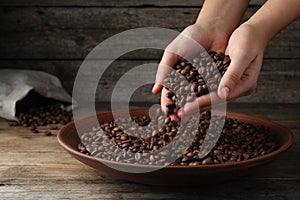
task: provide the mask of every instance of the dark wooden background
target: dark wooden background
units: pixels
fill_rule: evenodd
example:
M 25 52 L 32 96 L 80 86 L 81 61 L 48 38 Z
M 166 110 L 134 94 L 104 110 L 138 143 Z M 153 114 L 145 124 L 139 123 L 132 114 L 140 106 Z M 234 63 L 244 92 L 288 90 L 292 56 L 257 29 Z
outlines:
M 41 134 L 34 134 L 23 127 L 9 127 L 6 121 L 0 119 L 0 199 L 49 199 L 50 195 L 54 199 L 110 199 L 212 199 L 245 199 L 266 200 L 299 199 L 300 167 L 299 161 L 300 129 L 299 103 L 300 75 L 300 19 L 291 24 L 277 35 L 267 48 L 257 91 L 251 96 L 239 99 L 237 103 L 229 105 L 229 110 L 266 118 L 286 126 L 294 133 L 296 141 L 292 148 L 279 159 L 263 167 L 257 172 L 230 182 L 218 185 L 195 187 L 177 187 L 173 188 L 159 187 L 154 187 L 117 180 L 103 175 L 80 163 L 69 155 L 59 146 L 56 137 L 45 137 Z M 95 46 L 107 38 L 126 29 L 149 26 L 156 26 L 180 30 L 194 22 L 203 2 L 199 0 L 120 0 L 0 0 L 0 68 L 10 68 L 42 70 L 58 76 L 67 90 L 71 93 L 74 79 L 82 61 Z M 130 53 L 123 56 L 107 71 L 106 75 L 102 81 L 103 85 L 97 97 L 97 101 L 109 101 L 111 88 L 119 77 L 130 68 L 143 63 L 158 62 L 162 52 L 145 50 Z M 149 88 L 143 88 L 134 100 L 136 102 L 158 102 L 158 96 L 146 95 L 150 93 Z M 252 1 L 243 20 L 248 18 L 261 6 L 262 0 Z M 109 110 L 109 103 L 106 107 L 101 104 L 99 111 Z M 53 131 L 55 136 L 58 131 Z M 87 79 L 87 88 L 89 83 Z
M 152 0 L 141 1 L 135 0 L 126 0 L 122 1 L 112 0 L 106 1 L 86 0 L 46 0 L 42 1 L 28 0 L 1 0 L 0 5 L 0 68 L 11 68 L 41 70 L 51 73 L 59 77 L 67 91 L 71 93 L 75 76 L 78 69 L 85 56 L 99 43 L 111 36 L 122 31 L 133 28 L 149 26 L 155 26 L 180 30 L 194 22 L 203 2 L 199 0 L 176 0 L 168 1 L 160 0 L 156 1 Z M 260 76 L 258 88 L 252 96 L 241 98 L 237 102 L 248 103 L 299 103 L 300 97 L 300 66 L 299 62 L 300 48 L 300 20 L 297 20 L 279 33 L 272 41 L 266 50 L 263 68 Z M 102 82 L 101 92 L 97 95 L 97 101 L 109 101 L 113 85 L 120 76 L 129 69 L 140 64 L 159 61 L 162 51 L 143 50 L 127 54 L 121 57 L 107 73 Z M 158 96 L 150 95 L 150 88 L 146 87 L 139 91 L 133 101 L 138 102 L 158 102 Z M 261 5 L 263 1 L 251 1 L 243 20 L 249 18 Z

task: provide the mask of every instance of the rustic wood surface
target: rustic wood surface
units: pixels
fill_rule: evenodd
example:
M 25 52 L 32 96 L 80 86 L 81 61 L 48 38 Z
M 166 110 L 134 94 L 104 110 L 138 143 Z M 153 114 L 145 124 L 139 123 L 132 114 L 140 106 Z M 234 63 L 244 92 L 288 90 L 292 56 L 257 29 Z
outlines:
M 41 1 L 37 0 L 28 0 L 24 1 L 16 0 L 2 0 L 0 3 L 1 6 L 88 6 L 95 7 L 93 6 L 102 7 L 126 7 L 139 6 L 143 6 L 150 7 L 148 6 L 168 7 L 172 7 L 176 6 L 179 7 L 183 6 L 185 7 L 202 6 L 204 0 L 200 0 L 196 1 L 192 0 L 187 0 L 183 1 L 179 0 L 172 0 L 168 1 L 162 0 L 142 0 L 144 1 L 136 0 L 112 0 L 108 1 L 90 0 L 84 0 L 86 1 L 78 0 L 67 0 L 63 1 L 57 0 L 45 0 Z M 251 0 L 249 4 L 252 5 L 260 5 L 266 1 L 267 0 Z
M 1 33 L 0 34 L 0 59 L 84 59 L 91 50 L 98 44 L 107 38 L 128 29 L 141 27 L 154 26 L 181 30 L 194 22 L 200 9 L 198 8 L 115 8 L 64 8 L 48 7 L 44 8 L 36 7 L 31 8 L 23 7 L 2 7 L 0 10 Z M 265 53 L 265 58 L 299 58 L 300 35 L 298 34 L 300 29 L 300 21 L 298 20 L 291 24 L 285 29 L 280 32 L 270 43 Z M 141 52 L 134 52 L 123 57 L 125 59 L 158 59 L 162 56 L 160 51 L 145 50 Z M 257 7 L 249 7 L 245 14 L 244 20 L 251 16 L 257 9 Z M 125 45 L 128 44 L 128 41 L 119 41 Z
M 277 122 L 291 129 L 295 135 L 296 143 L 283 157 L 265 166 L 259 172 L 222 184 L 197 187 L 156 187 L 131 183 L 106 176 L 88 167 L 74 159 L 60 147 L 55 136 L 46 137 L 41 134 L 34 134 L 22 127 L 9 127 L 6 121 L 0 119 L 0 199 L 135 199 L 255 199 L 259 200 L 272 199 L 276 200 L 287 199 L 300 199 L 300 163 L 299 159 L 300 149 L 300 103 L 300 57 L 300 20 L 297 20 L 279 33 L 266 49 L 264 62 L 259 82 L 259 86 L 252 96 L 239 99 L 237 103 L 230 105 L 230 110 L 263 117 Z M 98 43 L 115 34 L 128 29 L 149 26 L 156 26 L 180 30 L 194 22 L 204 0 L 173 0 L 169 1 L 161 0 L 122 0 L 99 1 L 95 0 L 46 0 L 42 1 L 30 0 L 1 0 L 0 5 L 0 68 L 10 68 L 40 70 L 46 71 L 59 77 L 67 91 L 71 93 L 74 79 L 82 61 L 85 57 Z M 140 64 L 158 62 L 163 51 L 146 50 L 140 51 L 134 51 L 123 56 L 110 67 L 105 76 L 101 81 L 102 86 L 98 88 L 97 101 L 108 101 L 113 86 L 123 73 Z M 158 96 L 150 95 L 149 87 L 141 89 L 133 99 L 133 102 L 158 102 Z M 249 18 L 262 4 L 265 0 L 251 0 L 243 21 Z M 92 72 L 87 72 L 87 79 L 86 86 L 90 85 L 88 77 Z M 106 110 L 107 105 L 101 105 L 98 110 Z M 144 107 L 150 103 L 135 104 Z M 150 72 L 146 70 L 142 76 L 147 76 Z
M 264 103 L 300 103 L 300 86 L 299 82 L 300 78 L 300 63 L 298 59 L 268 59 L 264 61 L 262 71 L 260 74 L 258 86 L 256 90 L 251 96 L 241 98 L 236 101 L 245 103 L 249 102 Z M 63 85 L 68 91 L 72 91 L 75 77 L 82 62 L 80 61 L 70 61 L 54 60 L 50 61 L 38 60 L 0 60 L 0 65 L 4 68 L 9 68 L 13 66 L 16 69 L 21 69 L 40 70 L 45 71 L 56 76 L 61 80 Z M 140 65 L 150 63 L 157 63 L 159 60 L 118 60 L 112 64 L 102 77 L 97 91 L 96 100 L 98 101 L 109 102 L 114 86 L 124 73 L 133 68 Z M 151 86 L 140 89 L 132 99 L 133 102 L 158 102 L 160 96 L 151 94 Z M 86 72 L 86 78 L 84 86 L 81 91 L 84 93 L 89 93 L 89 89 L 93 82 L 89 78 L 94 75 L 94 71 L 91 70 Z M 145 67 L 145 71 L 139 75 L 146 78 L 150 75 L 154 73 Z
M 42 70 L 58 76 L 69 93 L 72 93 L 73 82 L 80 65 L 85 56 L 99 43 L 113 35 L 128 29 L 149 26 L 155 26 L 181 30 L 195 21 L 203 2 L 191 0 L 184 1 L 176 0 L 168 1 L 160 0 L 156 1 L 152 0 L 141 1 L 135 0 L 113 1 L 79 0 L 69 0 L 65 1 L 51 0 L 40 1 L 32 0 L 2 0 L 0 4 L 0 68 L 12 68 Z M 266 49 L 263 69 L 260 78 L 258 88 L 252 96 L 239 99 L 238 102 L 289 103 L 299 103 L 300 57 L 300 20 L 296 20 L 274 38 Z M 115 83 L 127 70 L 139 64 L 154 62 L 158 62 L 162 54 L 159 50 L 144 49 L 139 51 L 134 51 L 123 56 L 113 65 L 103 78 L 96 97 L 97 101 L 109 102 L 109 95 L 102 94 L 110 94 Z M 139 90 L 137 97 L 133 98 L 133 102 L 158 102 L 158 96 L 149 95 L 149 87 Z M 261 0 L 252 0 L 242 21 L 248 19 L 265 1 Z M 146 70 L 141 76 L 147 77 L 150 72 Z M 91 84 L 87 76 L 87 86 Z M 117 67 L 117 71 L 111 70 Z
M 0 199 L 106 199 L 202 199 L 252 199 L 263 200 L 268 199 L 279 200 L 283 199 L 296 200 L 300 198 L 300 162 L 299 158 L 300 150 L 300 117 L 299 112 L 300 108 L 300 104 L 231 104 L 229 110 L 259 116 L 273 120 L 291 129 L 295 136 L 296 141 L 292 148 L 279 159 L 265 166 L 256 173 L 234 180 L 222 184 L 197 187 L 157 187 L 137 184 L 111 178 L 101 174 L 93 169 L 88 167 L 74 159 L 60 147 L 55 136 L 46 137 L 41 134 L 34 134 L 25 128 L 21 127 L 9 127 L 6 121 L 0 119 Z M 106 110 L 107 106 L 100 105 L 99 110 Z

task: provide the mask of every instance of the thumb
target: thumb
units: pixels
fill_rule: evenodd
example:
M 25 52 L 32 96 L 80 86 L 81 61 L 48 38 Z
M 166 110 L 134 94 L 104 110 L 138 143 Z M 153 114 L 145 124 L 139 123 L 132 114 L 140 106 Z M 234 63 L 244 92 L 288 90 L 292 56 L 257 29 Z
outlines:
M 239 84 L 242 77 L 247 67 L 250 63 L 252 61 L 245 60 L 244 57 L 240 56 L 238 56 L 237 59 L 232 58 L 232 60 L 227 70 L 222 78 L 218 88 L 218 96 L 223 99 L 228 99 L 228 98 L 230 95 L 235 89 Z

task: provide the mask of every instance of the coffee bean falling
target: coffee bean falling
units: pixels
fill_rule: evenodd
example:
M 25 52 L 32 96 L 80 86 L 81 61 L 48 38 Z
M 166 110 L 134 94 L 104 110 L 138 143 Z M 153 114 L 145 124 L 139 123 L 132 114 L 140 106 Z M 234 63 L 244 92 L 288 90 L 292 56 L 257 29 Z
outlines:
M 206 147 L 204 142 L 205 138 L 214 137 L 214 133 L 207 133 L 210 123 L 219 121 L 219 116 L 211 116 L 209 110 L 201 113 L 197 130 L 193 141 L 188 147 L 184 153 L 177 157 L 175 152 L 163 152 L 158 156 L 154 156 L 147 153 L 159 150 L 173 141 L 177 134 L 179 125 L 168 117 L 167 118 L 161 114 L 156 118 L 157 123 L 151 123 L 150 118 L 145 116 L 141 117 L 136 117 L 132 119 L 142 126 L 146 126 L 149 137 L 140 137 L 132 136 L 137 134 L 141 131 L 140 127 L 130 127 L 129 125 L 125 128 L 131 132 L 124 131 L 117 125 L 121 122 L 126 126 L 131 119 L 124 118 L 111 122 L 102 123 L 99 127 L 95 127 L 80 136 L 82 143 L 78 145 L 78 151 L 82 153 L 102 159 L 126 163 L 149 165 L 191 166 L 217 164 L 237 162 L 254 158 L 265 155 L 277 149 L 276 140 L 269 133 L 265 127 L 251 124 L 231 118 L 226 118 L 224 127 L 216 144 L 208 154 L 204 157 L 199 157 L 199 152 L 205 151 Z M 166 159 L 171 157 L 175 160 L 169 164 Z M 178 144 L 185 141 L 178 140 Z M 218 128 L 212 127 L 214 131 Z M 179 138 L 185 140 L 184 138 Z
M 173 69 L 166 79 L 164 83 L 166 89 L 170 91 L 167 92 L 167 98 L 171 99 L 171 103 L 167 104 L 167 114 L 173 114 L 174 110 L 184 106 L 186 102 L 191 102 L 197 97 L 207 94 L 210 92 L 216 91 L 220 82 L 221 78 L 225 73 L 231 61 L 228 55 L 226 55 L 223 53 L 218 53 L 213 51 L 209 51 L 208 54 L 204 53 L 193 59 L 191 63 L 184 59 L 179 60 L 173 67 Z M 186 80 L 180 80 L 179 74 L 181 74 Z M 177 90 L 178 97 L 173 92 Z

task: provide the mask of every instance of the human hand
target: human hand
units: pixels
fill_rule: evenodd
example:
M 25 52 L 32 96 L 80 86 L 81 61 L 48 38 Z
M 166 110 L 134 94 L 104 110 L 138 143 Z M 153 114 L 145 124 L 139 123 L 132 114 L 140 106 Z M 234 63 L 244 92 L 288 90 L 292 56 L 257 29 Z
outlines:
M 166 105 L 170 103 L 170 99 L 166 97 L 167 90 L 163 86 L 163 81 L 167 76 L 168 72 L 167 68 L 171 68 L 181 57 L 189 58 L 198 52 L 207 49 L 213 50 L 219 52 L 224 52 L 227 44 L 228 38 L 227 34 L 213 27 L 211 22 L 203 22 L 200 24 L 195 24 L 188 27 L 167 47 L 164 53 L 161 61 L 158 68 L 156 79 L 156 83 L 151 91 L 155 94 L 162 91 L 161 96 L 161 106 L 164 113 L 166 113 Z M 179 121 L 178 110 L 174 110 L 174 114 L 169 116 L 174 120 Z M 199 44 L 205 49 L 199 49 Z
M 212 101 L 216 101 L 219 99 L 232 100 L 242 96 L 250 95 L 255 89 L 257 84 L 258 78 L 262 64 L 264 51 L 267 44 L 264 34 L 254 27 L 246 23 L 243 24 L 233 32 L 229 40 L 228 45 L 226 49 L 226 53 L 231 57 L 231 62 L 226 72 L 222 78 L 218 88 L 217 94 L 207 95 L 202 96 L 198 98 L 195 102 L 188 103 L 184 106 L 183 110 L 179 111 L 178 118 L 182 117 L 183 112 L 187 114 L 192 112 L 195 108 L 197 106 L 203 107 L 208 105 Z

